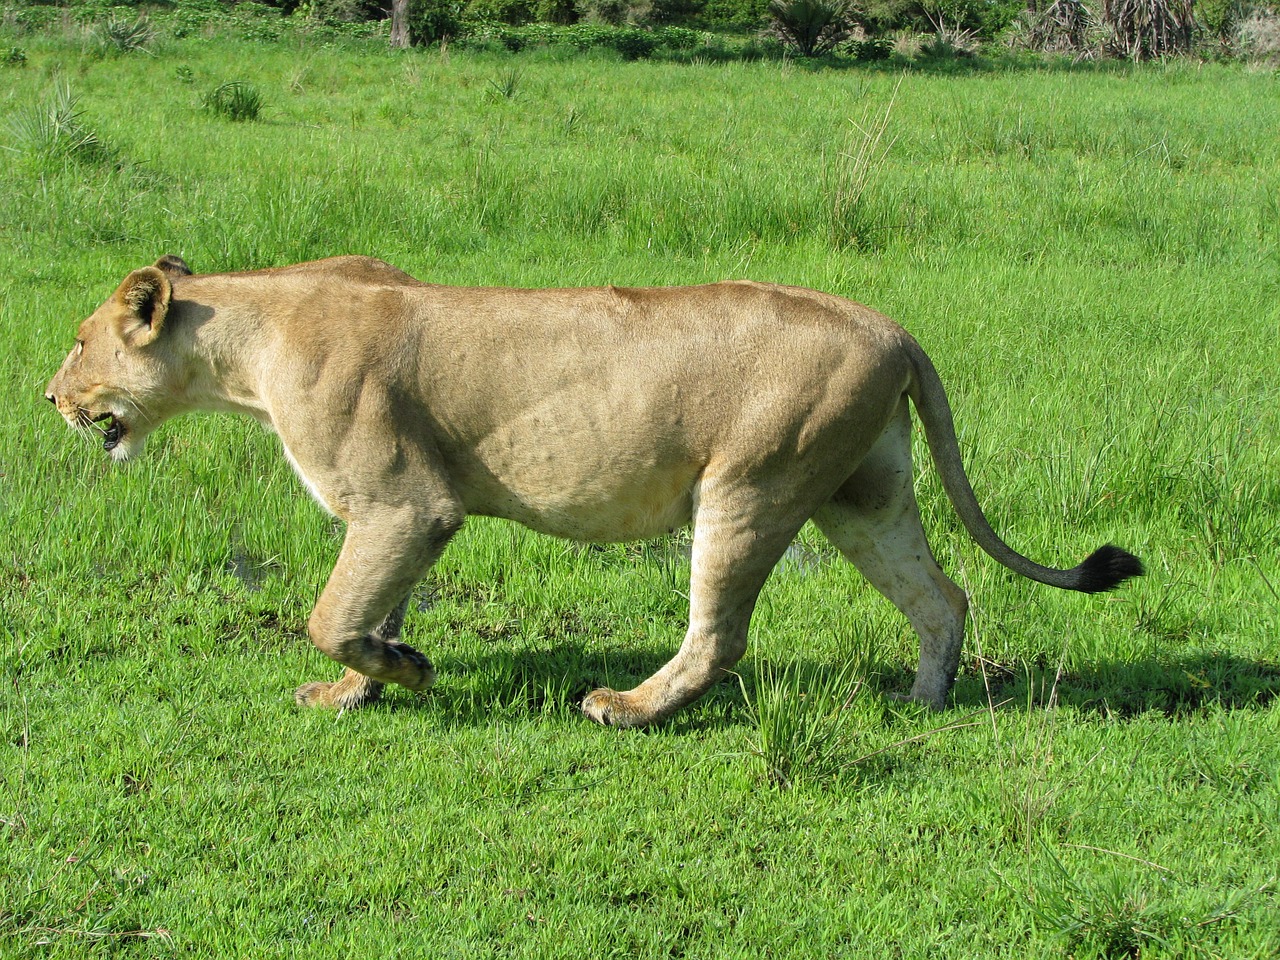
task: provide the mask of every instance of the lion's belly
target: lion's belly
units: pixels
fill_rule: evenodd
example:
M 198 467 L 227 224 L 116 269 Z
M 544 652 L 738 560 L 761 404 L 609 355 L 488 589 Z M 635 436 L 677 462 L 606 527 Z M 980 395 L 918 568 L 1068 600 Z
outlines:
M 637 451 L 603 443 L 562 444 L 549 441 L 538 444 L 523 444 L 516 448 L 499 443 L 480 448 L 478 459 L 456 476 L 467 512 L 510 519 L 543 533 L 575 540 L 613 542 L 651 538 L 680 529 L 690 522 L 699 467 L 683 458 L 665 457 L 653 449 Z
M 575 540 L 603 542 L 616 542 L 651 538 L 675 531 L 689 524 L 692 512 L 694 478 L 692 472 L 675 474 L 651 473 L 644 477 L 582 477 L 573 482 L 562 476 L 558 485 L 545 485 L 526 475 L 487 491 L 468 504 L 468 512 L 507 518 L 543 533 Z
M 539 532 L 578 541 L 615 542 L 649 539 L 678 530 L 688 525 L 691 514 L 690 497 L 666 503 L 593 503 L 588 501 L 580 503 L 521 503 L 518 507 L 494 514 L 511 519 Z
M 558 391 L 535 404 L 515 405 L 483 431 L 443 451 L 467 512 L 509 518 L 540 532 L 575 540 L 614 542 L 651 538 L 679 529 L 690 523 L 695 486 L 705 460 L 700 444 L 688 431 L 677 395 L 645 396 L 619 388 L 594 391 Z

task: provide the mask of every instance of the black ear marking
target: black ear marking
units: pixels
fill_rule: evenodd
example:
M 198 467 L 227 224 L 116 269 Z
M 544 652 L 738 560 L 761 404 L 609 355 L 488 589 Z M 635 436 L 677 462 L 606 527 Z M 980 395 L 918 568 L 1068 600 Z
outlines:
M 154 266 L 172 280 L 181 277 L 190 276 L 194 273 L 181 257 L 167 253 L 155 262 Z

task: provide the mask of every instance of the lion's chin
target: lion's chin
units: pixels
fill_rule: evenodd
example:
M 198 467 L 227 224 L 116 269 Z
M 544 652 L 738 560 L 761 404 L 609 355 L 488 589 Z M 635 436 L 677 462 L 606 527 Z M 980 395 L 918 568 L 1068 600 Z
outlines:
M 144 445 L 146 432 L 114 412 L 108 412 L 95 417 L 93 421 L 98 427 L 102 435 L 102 446 L 116 462 L 127 460 L 140 453 Z M 105 422 L 105 426 L 100 425 Z
M 122 462 L 136 457 L 142 453 L 146 440 L 145 436 L 135 430 L 126 430 L 121 436 L 114 446 L 106 447 L 113 461 Z

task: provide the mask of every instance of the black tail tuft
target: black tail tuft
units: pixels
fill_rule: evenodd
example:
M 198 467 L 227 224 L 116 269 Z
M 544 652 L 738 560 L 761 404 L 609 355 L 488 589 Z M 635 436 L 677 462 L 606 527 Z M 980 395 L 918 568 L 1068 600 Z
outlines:
M 1073 589 L 1087 593 L 1110 591 L 1129 578 L 1143 575 L 1145 571 L 1141 562 L 1137 557 L 1118 547 L 1108 544 L 1096 550 L 1076 568 L 1077 582 Z

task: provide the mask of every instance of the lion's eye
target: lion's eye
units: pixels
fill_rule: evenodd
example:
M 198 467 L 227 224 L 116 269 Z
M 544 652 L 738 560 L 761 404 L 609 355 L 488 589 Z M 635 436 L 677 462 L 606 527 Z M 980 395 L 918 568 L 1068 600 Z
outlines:
M 75 351 L 74 351 L 77 356 L 83 352 L 84 346 L 84 341 L 77 338 L 76 342 Z

